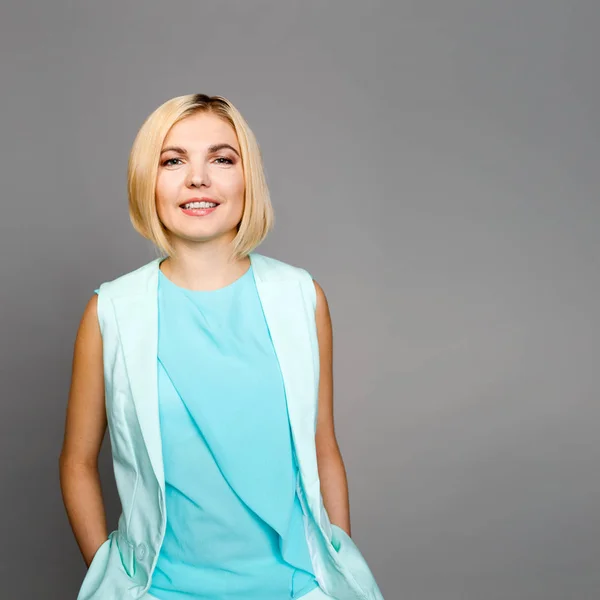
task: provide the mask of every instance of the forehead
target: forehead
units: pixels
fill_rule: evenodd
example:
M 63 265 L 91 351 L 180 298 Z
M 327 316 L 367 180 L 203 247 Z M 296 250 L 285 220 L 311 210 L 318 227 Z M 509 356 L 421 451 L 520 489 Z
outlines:
M 227 122 L 213 114 L 207 113 L 197 113 L 183 119 L 172 126 L 164 140 L 163 146 L 174 144 L 185 146 L 187 148 L 200 148 L 217 143 L 229 143 L 235 148 L 239 148 L 236 135 L 232 126 Z

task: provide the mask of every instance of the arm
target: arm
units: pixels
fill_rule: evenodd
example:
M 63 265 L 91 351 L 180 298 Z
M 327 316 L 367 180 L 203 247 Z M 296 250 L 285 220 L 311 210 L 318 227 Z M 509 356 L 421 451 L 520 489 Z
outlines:
M 333 344 L 332 327 L 329 309 L 326 297 L 320 285 L 313 279 L 316 290 L 317 301 L 315 310 L 320 362 L 320 374 L 318 400 L 318 411 L 316 431 L 316 445 L 318 468 L 324 505 L 331 521 L 351 535 L 348 486 L 345 468 L 340 450 L 336 438 L 334 426 L 333 401 Z
M 63 500 L 71 527 L 85 562 L 88 567 L 101 544 L 107 539 L 106 519 L 97 462 L 107 423 L 104 402 L 104 382 L 102 352 L 102 340 L 97 315 L 97 297 L 95 293 L 87 304 L 77 332 L 74 348 L 71 383 L 66 414 L 64 439 L 59 461 L 60 482 Z

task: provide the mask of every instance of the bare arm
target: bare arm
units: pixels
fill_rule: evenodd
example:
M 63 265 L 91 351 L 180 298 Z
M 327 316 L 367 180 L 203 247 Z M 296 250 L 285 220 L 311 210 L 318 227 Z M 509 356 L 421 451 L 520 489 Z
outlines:
M 72 365 L 72 377 L 66 413 L 64 440 L 59 460 L 60 482 L 63 500 L 71 527 L 85 562 L 88 568 L 99 546 L 108 538 L 105 511 L 97 462 L 107 424 L 104 397 L 104 382 L 101 335 L 97 315 L 97 295 L 93 294 L 85 309 L 76 336 Z
M 329 309 L 326 297 L 320 285 L 314 281 L 317 296 L 316 317 L 320 362 L 320 371 L 317 426 L 316 431 L 316 442 L 318 469 L 324 504 L 331 521 L 344 530 L 350 537 L 351 531 L 348 486 L 345 468 L 336 437 L 334 426 L 333 395 L 333 340 L 332 327 Z

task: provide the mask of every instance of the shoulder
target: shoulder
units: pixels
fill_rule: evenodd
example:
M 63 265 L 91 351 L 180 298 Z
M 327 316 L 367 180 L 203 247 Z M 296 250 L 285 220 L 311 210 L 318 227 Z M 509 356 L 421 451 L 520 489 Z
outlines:
M 308 270 L 303 267 L 252 251 L 251 256 L 253 267 L 258 278 L 263 281 L 292 282 L 298 283 L 306 300 L 315 308 L 317 299 L 316 294 L 316 290 L 312 276 Z
M 157 274 L 158 268 L 158 262 L 163 258 L 156 258 L 135 269 L 122 274 L 112 279 L 105 281 L 98 286 L 97 293 L 105 296 L 116 297 L 139 292 L 145 289 L 145 286 L 148 285 Z
M 253 264 L 258 260 L 266 273 L 270 276 L 277 276 L 284 279 L 294 279 L 299 283 L 303 291 L 305 298 L 309 301 L 316 313 L 317 318 L 319 322 L 327 326 L 330 322 L 330 314 L 329 307 L 326 295 L 321 285 L 315 280 L 310 272 L 306 268 L 279 260 L 268 256 L 253 253 Z
M 306 269 L 297 265 L 280 260 L 270 256 L 252 252 L 251 259 L 254 268 L 265 279 L 275 278 L 280 279 L 305 279 L 308 277 L 312 278 Z
M 316 303 L 317 309 L 322 310 L 328 312 L 328 303 L 327 298 L 323 289 L 317 281 L 313 279 L 312 282 L 315 289 Z

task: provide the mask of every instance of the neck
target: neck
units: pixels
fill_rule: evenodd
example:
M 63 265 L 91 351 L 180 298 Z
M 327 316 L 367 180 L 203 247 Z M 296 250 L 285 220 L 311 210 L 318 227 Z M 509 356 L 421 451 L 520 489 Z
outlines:
M 231 250 L 229 245 L 218 246 L 206 244 L 196 244 L 191 248 L 186 246 L 177 248 L 177 254 L 162 261 L 159 268 L 163 274 L 175 284 L 193 290 L 214 290 L 228 285 L 245 273 L 250 268 L 250 260 L 248 256 L 238 260 L 231 258 Z

